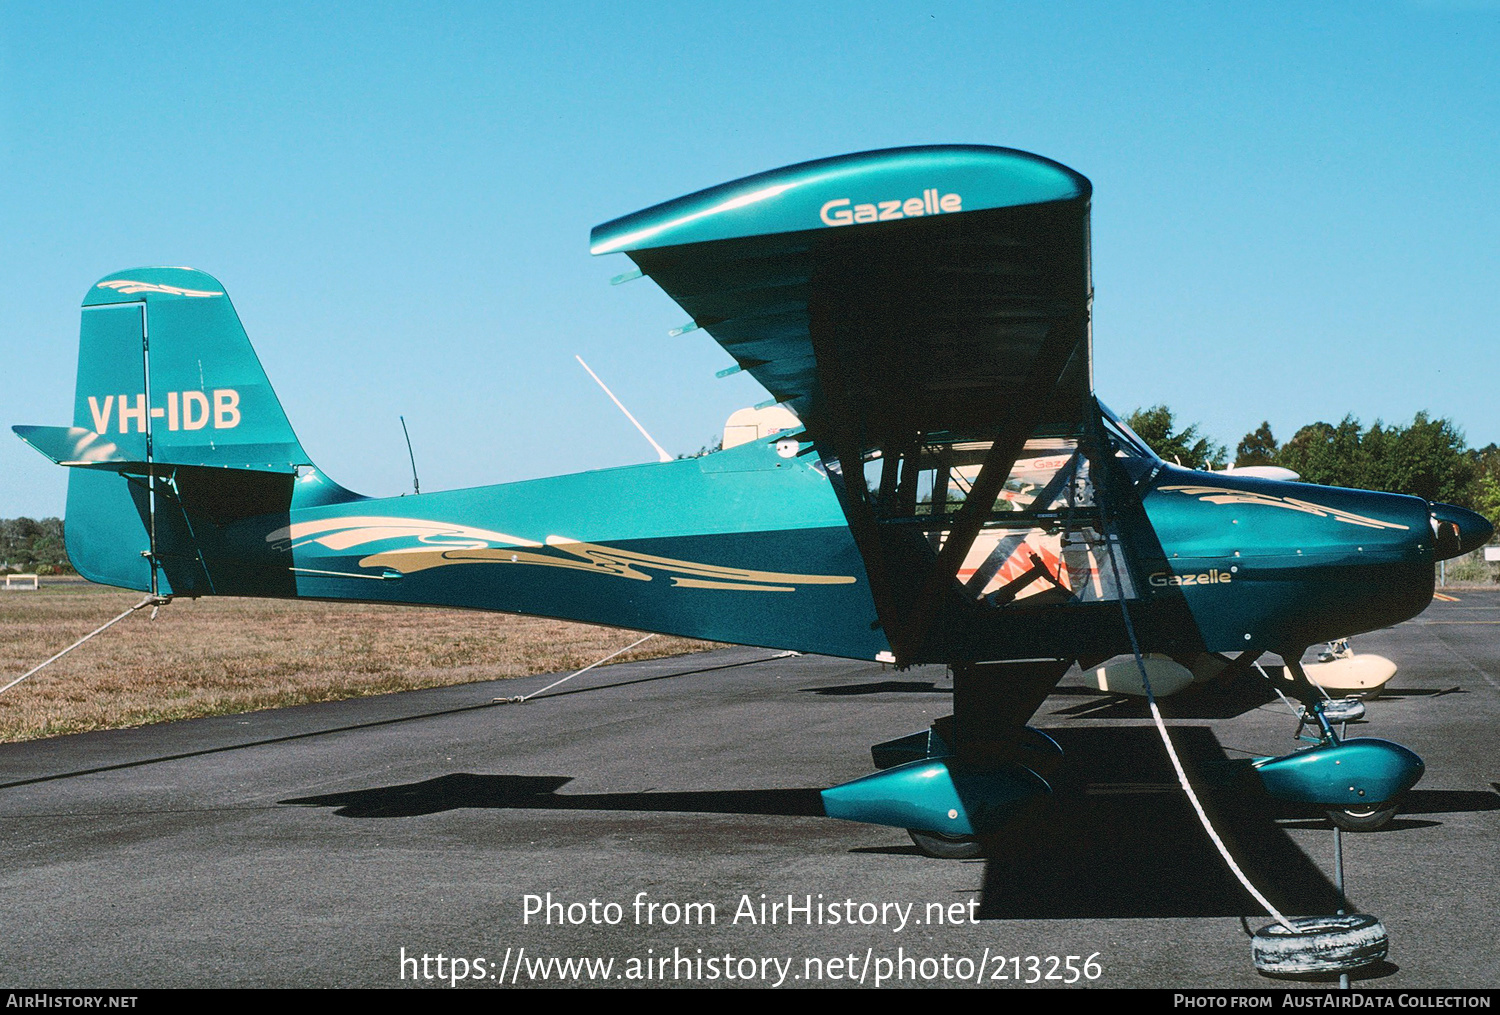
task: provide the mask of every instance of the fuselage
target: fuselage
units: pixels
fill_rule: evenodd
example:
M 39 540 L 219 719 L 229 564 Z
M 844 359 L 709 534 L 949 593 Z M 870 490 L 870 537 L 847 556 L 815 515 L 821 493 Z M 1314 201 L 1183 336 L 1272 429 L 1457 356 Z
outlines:
M 1415 497 L 1163 467 L 1151 482 L 1141 501 L 1161 554 L 1145 562 L 1145 591 L 1150 598 L 1182 597 L 1208 651 L 1293 650 L 1401 622 L 1421 612 L 1431 601 L 1433 590 L 1434 536 L 1428 502 Z
M 186 527 L 169 511 L 157 512 L 164 594 L 290 597 L 443 606 L 530 614 L 722 641 L 874 659 L 888 647 L 870 621 L 875 617 L 864 568 L 816 454 L 782 456 L 773 441 L 758 441 L 711 455 L 499 485 L 392 498 L 367 498 L 345 491 L 308 467 L 292 482 L 288 508 L 222 522 L 194 516 L 191 491 L 184 498 Z M 81 524 L 68 540 L 79 572 L 101 581 L 143 588 L 149 573 L 136 555 L 118 553 L 118 539 L 102 547 Z M 98 497 L 92 487 L 115 477 L 75 473 L 80 505 Z
M 827 474 L 809 444 L 764 439 L 707 456 L 500 485 L 394 498 L 361 498 L 307 468 L 292 482 L 287 508 L 223 522 L 182 512 L 183 525 L 158 513 L 165 593 L 291 597 L 440 606 L 532 614 L 714 640 L 868 659 L 889 658 L 863 563 Z M 1284 651 L 1397 623 L 1421 612 L 1431 600 L 1435 554 L 1431 506 L 1419 498 L 1193 471 L 1160 464 L 1134 491 L 1135 510 L 1122 513 L 1121 565 L 1129 571 L 1127 601 L 1146 650 L 1189 652 Z M 954 657 L 1094 656 L 1129 650 L 1117 602 L 1043 602 L 1039 598 L 976 614 Z M 81 574 L 143 589 L 147 572 L 132 554 L 96 553 L 85 531 L 68 542 Z M 106 477 L 74 472 L 84 501 Z M 126 562 L 126 572 L 93 567 L 95 558 Z M 174 534 L 193 551 L 173 554 Z

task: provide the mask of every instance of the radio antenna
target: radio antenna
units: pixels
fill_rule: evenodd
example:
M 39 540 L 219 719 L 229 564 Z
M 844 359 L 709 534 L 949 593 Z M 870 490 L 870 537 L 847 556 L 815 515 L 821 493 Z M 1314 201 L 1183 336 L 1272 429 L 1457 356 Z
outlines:
M 399 416 L 403 430 L 407 445 L 413 474 L 414 495 L 420 495 L 420 489 L 415 462 L 414 456 L 408 430 L 404 420 L 404 416 Z

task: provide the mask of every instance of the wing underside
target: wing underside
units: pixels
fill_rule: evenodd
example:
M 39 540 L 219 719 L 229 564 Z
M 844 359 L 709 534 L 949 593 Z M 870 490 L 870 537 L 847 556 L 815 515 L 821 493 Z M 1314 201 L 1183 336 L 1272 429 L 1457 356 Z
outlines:
M 1039 544 L 1013 538 L 1025 519 L 1015 517 L 1016 467 L 1032 441 L 1067 444 L 1060 469 L 1079 479 L 1078 442 L 1091 409 L 1089 225 L 1089 181 L 1050 160 L 1002 148 L 930 147 L 865 153 L 787 167 L 658 205 L 594 229 L 594 253 L 625 252 L 746 370 L 799 416 L 840 491 L 841 501 L 868 568 L 879 616 L 900 662 L 965 653 L 952 634 L 995 594 L 972 588 L 975 570 L 1002 571 L 980 547 Z M 1070 587 L 1057 566 L 1031 564 L 1023 549 L 1019 562 L 1037 576 L 1022 589 Z

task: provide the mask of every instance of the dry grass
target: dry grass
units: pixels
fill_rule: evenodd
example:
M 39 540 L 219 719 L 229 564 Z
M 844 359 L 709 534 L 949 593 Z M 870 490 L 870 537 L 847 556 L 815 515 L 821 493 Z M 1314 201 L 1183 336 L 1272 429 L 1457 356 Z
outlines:
M 226 598 L 173 601 L 153 623 L 147 610 L 133 615 L 0 696 L 0 742 L 376 694 L 386 692 L 577 669 L 640 638 L 635 632 L 534 618 L 457 610 Z M 140 600 L 142 595 L 78 582 L 46 585 L 38 592 L 0 591 L 0 687 Z M 659 635 L 617 660 L 652 658 L 702 650 L 708 643 Z

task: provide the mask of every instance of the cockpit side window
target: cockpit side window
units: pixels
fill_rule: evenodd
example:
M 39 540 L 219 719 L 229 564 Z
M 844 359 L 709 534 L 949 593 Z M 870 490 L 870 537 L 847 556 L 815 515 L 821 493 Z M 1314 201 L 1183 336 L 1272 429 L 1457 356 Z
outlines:
M 1105 409 L 1103 445 L 1093 451 L 1081 425 L 1051 424 L 1039 427 L 1023 444 L 998 491 L 979 480 L 994 441 L 943 433 L 894 454 L 883 448 L 866 452 L 858 475 L 873 523 L 927 542 L 934 554 L 942 554 L 959 516 L 980 489 L 986 490 L 985 516 L 955 572 L 966 596 L 993 609 L 1030 608 L 1135 598 L 1137 594 L 1115 524 L 1106 520 L 1096 484 L 1118 466 L 1135 483 L 1162 466 L 1139 437 Z

